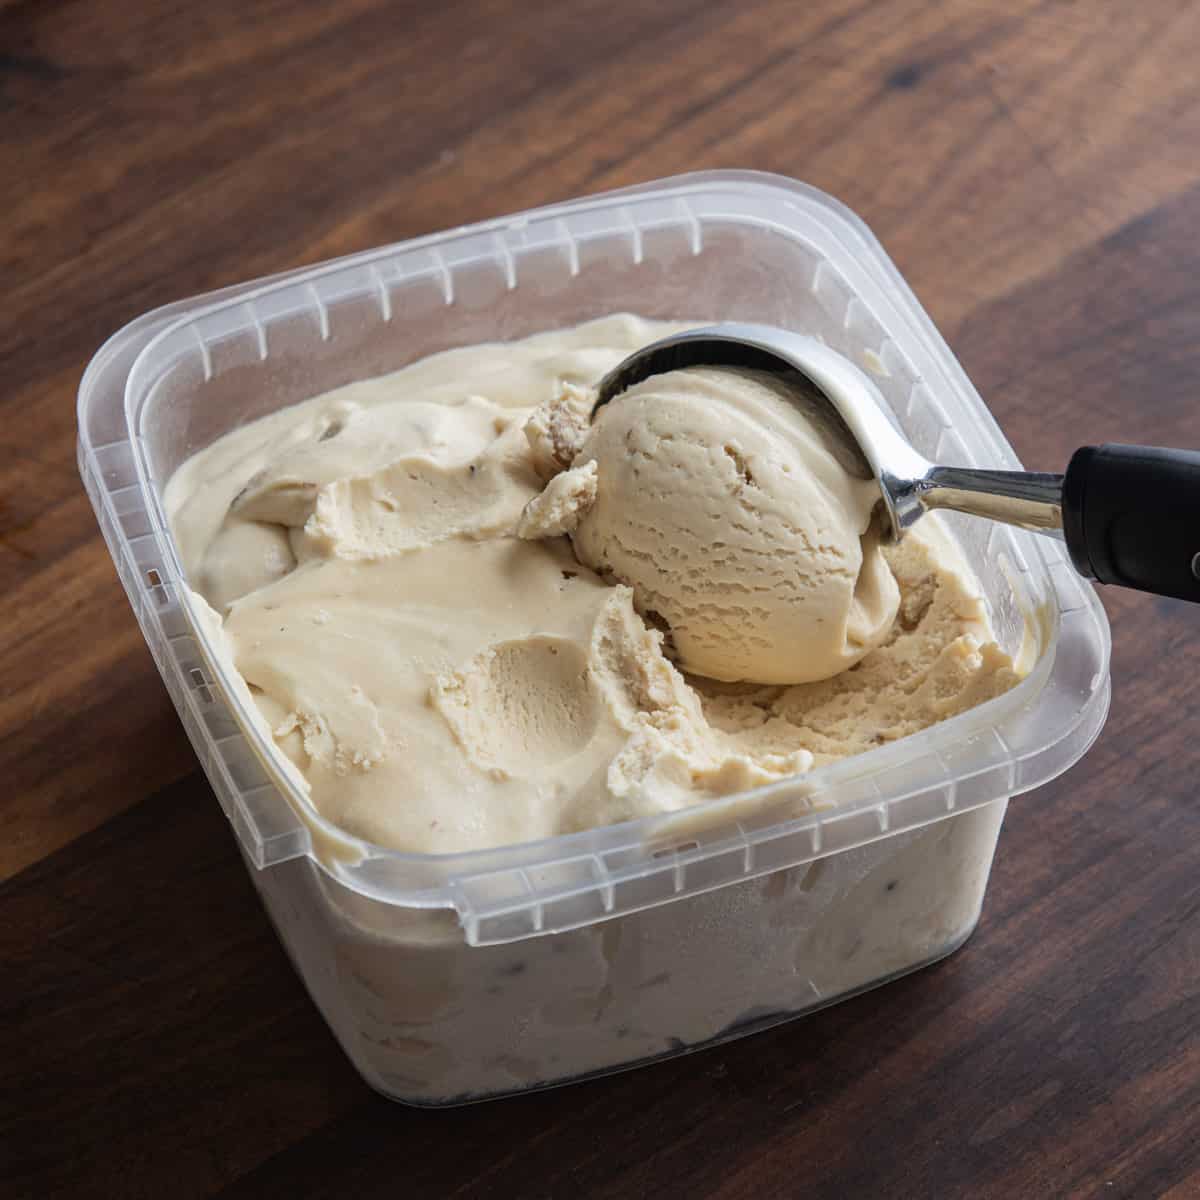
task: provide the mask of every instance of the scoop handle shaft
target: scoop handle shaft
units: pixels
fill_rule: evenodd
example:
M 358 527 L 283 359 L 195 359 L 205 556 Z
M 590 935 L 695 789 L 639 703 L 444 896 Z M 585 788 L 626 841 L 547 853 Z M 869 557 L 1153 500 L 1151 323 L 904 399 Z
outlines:
M 1051 474 L 933 466 L 917 487 L 919 501 L 923 509 L 949 509 L 987 518 L 1034 531 L 1061 537 L 1062 521 L 1061 503 L 1063 475 Z
M 1164 596 L 1200 602 L 1200 451 L 1113 444 L 1080 448 L 1072 458 L 1065 477 L 1063 493 L 1063 523 L 1068 550 L 1077 569 L 1087 577 Z

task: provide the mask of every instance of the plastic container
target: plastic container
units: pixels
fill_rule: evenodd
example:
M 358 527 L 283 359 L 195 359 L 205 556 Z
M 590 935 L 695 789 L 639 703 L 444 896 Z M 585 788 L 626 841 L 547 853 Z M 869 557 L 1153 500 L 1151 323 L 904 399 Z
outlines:
M 1108 711 L 1109 632 L 1101 607 L 1056 542 L 965 517 L 947 520 L 986 592 L 998 638 L 1013 652 L 1031 627 L 1041 640 L 1032 673 L 1010 693 L 917 735 L 783 783 L 677 814 L 487 851 L 450 855 L 403 854 L 335 835 L 275 773 L 180 598 L 181 568 L 163 518 L 161 487 L 180 462 L 234 426 L 347 382 L 385 372 L 448 346 L 511 338 L 622 309 L 653 317 L 762 321 L 817 334 L 873 371 L 898 423 L 920 451 L 943 463 L 1018 468 L 1015 455 L 945 344 L 868 229 L 846 209 L 815 190 L 777 176 L 712 171 L 576 201 L 409 242 L 171 305 L 134 321 L 103 346 L 84 375 L 79 396 L 79 468 L 137 618 L 283 942 L 330 1026 L 366 1081 L 386 1095 L 416 1104 L 448 1104 L 572 1080 L 700 1047 L 801 1014 L 930 963 L 959 947 L 976 925 L 1007 799 L 1055 777 L 1084 754 Z

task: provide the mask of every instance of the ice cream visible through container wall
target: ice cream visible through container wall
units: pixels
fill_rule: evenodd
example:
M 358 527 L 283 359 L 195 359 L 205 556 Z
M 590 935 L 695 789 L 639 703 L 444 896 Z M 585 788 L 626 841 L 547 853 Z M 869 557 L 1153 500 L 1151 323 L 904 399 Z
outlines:
M 189 580 L 211 610 L 223 654 L 245 683 L 274 744 L 325 818 L 378 845 L 432 853 L 530 840 L 684 807 L 790 776 L 919 730 L 1004 691 L 1018 679 L 1008 656 L 992 641 L 984 606 L 953 543 L 930 521 L 895 548 L 881 548 L 871 521 L 874 484 L 853 474 L 815 417 L 802 415 L 765 375 L 696 369 L 648 379 L 609 406 L 590 427 L 591 387 L 628 352 L 679 326 L 619 315 L 509 343 L 462 348 L 292 406 L 228 434 L 181 466 L 168 485 L 165 504 Z

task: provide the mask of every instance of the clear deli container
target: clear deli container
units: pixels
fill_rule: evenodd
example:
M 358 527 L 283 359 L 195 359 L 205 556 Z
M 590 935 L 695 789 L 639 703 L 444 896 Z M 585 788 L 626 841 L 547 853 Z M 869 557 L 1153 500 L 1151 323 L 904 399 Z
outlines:
M 456 1103 L 565 1082 L 700 1048 L 813 1010 L 938 960 L 962 944 L 976 925 L 1007 800 L 1060 774 L 1084 753 L 1103 725 L 1109 698 L 1109 630 L 1095 593 L 1073 573 L 1061 543 L 985 522 L 946 518 L 986 594 L 998 640 L 1014 654 L 1032 630 L 1038 640 L 1037 664 L 1013 691 L 921 733 L 785 782 L 674 814 L 485 851 L 440 855 L 402 853 L 355 840 L 327 826 L 278 771 L 186 604 L 181 566 L 164 518 L 161 491 L 177 465 L 227 431 L 286 405 L 456 345 L 517 337 L 624 309 L 657 318 L 760 321 L 812 333 L 871 370 L 899 425 L 920 451 L 945 464 L 1019 468 L 1018 460 L 952 354 L 868 228 L 843 206 L 804 184 L 766 174 L 722 171 L 688 175 L 449 231 L 173 304 L 128 324 L 97 353 L 79 387 L 79 468 L 134 612 L 279 935 L 331 1029 L 366 1081 L 385 1095 L 422 1106 Z

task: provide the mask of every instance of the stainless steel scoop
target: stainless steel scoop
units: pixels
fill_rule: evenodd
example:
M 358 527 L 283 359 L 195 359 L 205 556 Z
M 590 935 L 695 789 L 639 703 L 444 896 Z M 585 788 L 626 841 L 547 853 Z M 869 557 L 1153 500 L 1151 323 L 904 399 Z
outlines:
M 1200 602 L 1200 452 L 1119 445 L 1080 448 L 1063 474 L 1016 472 L 936 465 L 922 457 L 893 425 L 878 387 L 862 370 L 815 338 L 764 325 L 725 323 L 673 335 L 635 351 L 602 379 L 593 413 L 629 387 L 655 374 L 694 366 L 731 366 L 771 371 L 829 407 L 847 442 L 879 483 L 890 538 L 898 541 L 926 511 L 939 508 L 968 513 L 1064 539 L 1076 568 L 1089 579 Z

